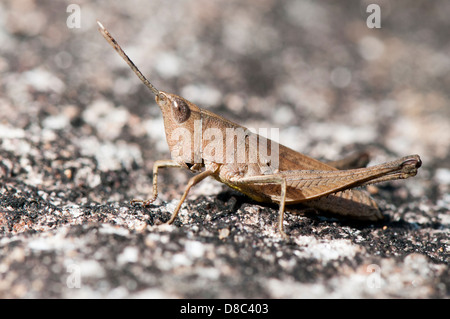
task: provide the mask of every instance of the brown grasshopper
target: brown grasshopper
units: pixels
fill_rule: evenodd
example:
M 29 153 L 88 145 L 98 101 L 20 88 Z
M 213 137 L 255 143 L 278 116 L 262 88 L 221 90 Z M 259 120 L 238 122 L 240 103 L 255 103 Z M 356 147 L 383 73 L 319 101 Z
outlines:
M 139 203 L 146 206 L 157 199 L 157 176 L 159 168 L 170 167 L 185 168 L 199 173 L 190 179 L 183 194 L 168 223 L 173 223 L 191 188 L 205 178 L 209 176 L 247 195 L 256 201 L 277 203 L 279 207 L 278 220 L 278 229 L 282 236 L 286 237 L 283 226 L 285 205 L 301 203 L 314 208 L 360 219 L 375 221 L 384 218 L 375 201 L 364 190 L 353 190 L 353 188 L 391 180 L 404 179 L 415 176 L 422 163 L 419 155 L 410 155 L 397 160 L 366 168 L 338 170 L 342 163 L 336 162 L 327 164 L 307 156 L 250 131 L 243 127 L 209 111 L 200 108 L 194 104 L 179 96 L 158 90 L 148 81 L 124 52 L 107 30 L 98 22 L 99 30 L 104 37 L 122 57 L 141 80 L 155 95 L 156 102 L 162 111 L 166 136 L 172 159 L 155 161 L 153 168 L 153 198 L 146 200 L 133 200 L 132 203 Z

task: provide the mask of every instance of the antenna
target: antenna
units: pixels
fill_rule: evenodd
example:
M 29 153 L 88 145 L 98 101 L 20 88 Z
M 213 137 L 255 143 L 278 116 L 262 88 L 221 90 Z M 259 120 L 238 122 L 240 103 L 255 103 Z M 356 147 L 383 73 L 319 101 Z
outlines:
M 108 31 L 97 19 L 97 23 L 99 27 L 100 32 L 103 36 L 118 53 L 127 63 L 134 72 L 139 78 L 156 96 L 160 96 L 160 91 L 155 88 L 146 78 L 126 54 L 122 49 L 121 47 Z

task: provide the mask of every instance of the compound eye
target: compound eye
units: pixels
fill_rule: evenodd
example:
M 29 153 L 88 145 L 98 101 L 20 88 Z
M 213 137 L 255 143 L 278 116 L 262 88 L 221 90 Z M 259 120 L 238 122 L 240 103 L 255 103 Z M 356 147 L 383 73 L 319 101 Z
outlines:
M 180 99 L 174 99 L 172 102 L 172 111 L 174 119 L 179 123 L 182 123 L 186 121 L 190 116 L 191 112 L 189 107 L 185 101 Z

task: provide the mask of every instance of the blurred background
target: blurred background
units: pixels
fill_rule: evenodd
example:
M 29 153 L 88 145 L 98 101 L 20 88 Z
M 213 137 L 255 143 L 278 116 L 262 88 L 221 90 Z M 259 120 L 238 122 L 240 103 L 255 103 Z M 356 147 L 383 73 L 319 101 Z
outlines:
M 154 160 L 168 157 L 161 116 L 152 96 L 97 31 L 96 20 L 100 20 L 116 38 L 143 73 L 161 90 L 181 95 L 202 107 L 249 127 L 279 127 L 281 143 L 318 158 L 337 159 L 354 150 L 369 149 L 377 162 L 415 153 L 420 154 L 426 167 L 444 167 L 442 178 L 448 182 L 450 163 L 450 44 L 448 38 L 450 6 L 449 1 L 377 1 L 378 13 L 369 8 L 370 1 L 277 1 L 273 0 L 237 1 L 201 0 L 191 1 L 50 1 L 17 0 L 1 2 L 0 7 L 0 124 L 5 136 L 11 137 L 25 129 L 67 150 L 73 144 L 81 155 L 95 156 L 104 170 L 144 166 L 150 170 Z M 3 148 L 16 149 L 9 140 L 3 142 Z
M 95 1 L 1 0 L 0 9 L 0 228 L 3 234 L 16 234 L 20 245 L 3 241 L 0 252 L 2 286 L 0 296 L 73 296 L 74 290 L 61 292 L 61 278 L 67 278 L 66 263 L 87 261 L 92 275 L 92 289 L 116 287 L 133 290 L 167 285 L 180 296 L 276 297 L 309 296 L 311 291 L 295 285 L 315 280 L 321 285 L 315 296 L 340 296 L 423 297 L 448 295 L 448 233 L 450 202 L 450 1 L 341 1 L 247 0 Z M 280 142 L 298 151 L 320 159 L 335 160 L 356 151 L 369 150 L 374 164 L 411 154 L 420 154 L 424 165 L 412 180 L 383 184 L 375 197 L 392 223 L 373 228 L 334 227 L 333 220 L 288 215 L 290 227 L 306 241 L 296 246 L 282 245 L 289 260 L 282 260 L 277 240 L 266 240 L 277 221 L 272 209 L 249 203 L 235 206 L 241 199 L 221 194 L 220 184 L 206 181 L 192 190 L 186 205 L 197 205 L 195 195 L 215 195 L 181 215 L 183 226 L 167 231 L 154 229 L 142 238 L 140 232 L 173 209 L 160 203 L 147 211 L 129 206 L 130 198 L 144 198 L 151 194 L 151 172 L 154 160 L 170 158 L 160 113 L 153 96 L 97 31 L 97 18 L 108 29 L 139 68 L 158 89 L 180 95 L 206 109 L 251 128 L 280 128 Z M 165 248 L 171 235 L 184 253 L 183 241 L 191 237 L 214 243 L 199 251 L 216 251 L 217 245 L 239 257 L 208 259 L 219 279 L 202 282 L 203 260 L 192 262 L 192 271 L 177 265 Z M 369 291 L 355 279 L 373 262 L 381 264 L 384 273 L 403 274 L 417 277 L 386 278 L 388 290 Z M 174 170 L 162 172 L 161 200 L 178 199 L 189 176 Z M 439 272 L 413 262 L 399 267 L 396 257 L 418 251 L 439 264 Z M 313 259 L 326 235 L 339 257 Z M 334 238 L 353 238 L 349 256 L 333 246 Z M 250 241 L 241 229 L 248 219 L 254 236 Z M 217 205 L 219 222 L 204 217 Z M 127 268 L 116 261 L 126 257 L 138 268 Z M 97 282 L 98 268 L 105 269 L 106 284 Z M 330 276 L 350 276 L 355 270 L 355 277 L 329 283 Z M 217 237 L 222 226 L 231 231 L 230 238 Z M 83 293 L 91 293 L 89 283 L 83 282 Z M 131 275 L 137 284 L 133 289 L 127 286 Z M 283 280 L 282 272 L 293 290 L 286 289 Z M 30 229 L 38 234 L 36 238 L 25 236 Z M 162 268 L 161 272 L 151 273 L 151 267 Z M 121 254 L 130 245 L 132 254 Z M 90 260 L 98 249 L 97 262 Z M 216 292 L 207 291 L 210 281 Z M 165 296 L 151 291 L 149 296 Z M 425 276 L 414 269 L 425 269 Z
M 207 0 L 185 1 L 47 1 L 3 1 L 0 5 L 0 38 L 1 104 L 2 122 L 15 127 L 24 127 L 34 120 L 41 126 L 56 116 L 67 116 L 71 120 L 86 120 L 81 114 L 97 103 L 111 103 L 111 108 L 121 108 L 130 122 L 135 117 L 141 120 L 160 116 L 151 95 L 96 31 L 96 19 L 102 21 L 144 73 L 162 90 L 179 94 L 201 106 L 250 126 L 279 127 L 286 130 L 280 139 L 296 149 L 306 149 L 319 155 L 339 156 L 341 149 L 322 151 L 334 138 L 343 143 L 379 143 L 399 154 L 420 153 L 426 162 L 448 160 L 450 139 L 450 108 L 449 97 L 450 45 L 448 39 L 450 4 L 446 1 L 378 1 L 380 12 L 380 28 L 368 28 L 371 12 L 365 12 L 371 1 L 264 1 L 216 1 Z M 309 141 L 310 135 L 319 139 L 319 143 Z M 136 137 L 138 132 L 128 132 Z

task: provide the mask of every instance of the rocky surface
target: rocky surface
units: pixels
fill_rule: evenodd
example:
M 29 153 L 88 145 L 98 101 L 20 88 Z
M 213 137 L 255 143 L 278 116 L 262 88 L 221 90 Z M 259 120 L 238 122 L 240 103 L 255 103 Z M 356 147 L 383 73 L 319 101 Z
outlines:
M 0 274 L 0 298 L 75 298 L 80 297 L 143 298 L 313 298 L 448 298 L 450 294 L 449 248 L 450 220 L 450 44 L 448 40 L 450 5 L 449 1 L 381 1 L 381 29 L 369 29 L 366 24 L 368 2 L 339 4 L 332 1 L 189 1 L 81 2 L 74 9 L 65 2 L 23 0 L 0 2 Z M 420 154 L 424 164 L 414 179 L 383 184 L 372 190 L 387 219 L 377 224 L 358 223 L 298 207 L 288 209 L 285 225 L 292 241 L 284 241 L 276 231 L 276 206 L 261 205 L 209 179 L 193 189 L 174 225 L 157 225 L 169 218 L 191 174 L 175 169 L 161 171 L 160 198 L 148 208 L 130 205 L 131 198 L 145 198 L 151 194 L 151 169 L 155 160 L 169 158 L 161 117 L 152 96 L 97 32 L 95 19 L 101 20 L 141 69 L 159 89 L 181 95 L 203 107 L 249 127 L 278 127 L 282 143 L 319 159 L 337 159 L 356 151 L 368 150 L 372 157 L 371 165 L 409 154 Z M 79 28 L 75 15 L 80 8 Z

